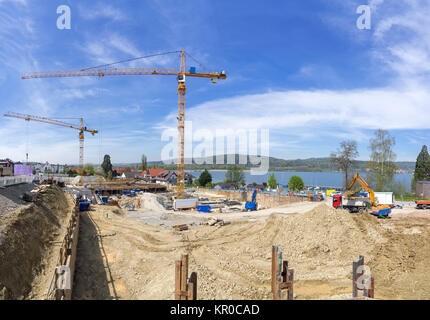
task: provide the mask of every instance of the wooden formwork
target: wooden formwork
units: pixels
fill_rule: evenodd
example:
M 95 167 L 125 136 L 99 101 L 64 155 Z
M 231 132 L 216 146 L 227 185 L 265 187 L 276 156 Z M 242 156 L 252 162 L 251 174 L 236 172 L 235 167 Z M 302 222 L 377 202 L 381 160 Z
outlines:
M 71 300 L 76 258 L 79 232 L 80 214 L 78 203 L 75 203 L 74 211 L 68 225 L 66 233 L 60 248 L 56 266 L 45 299 L 50 300 Z
M 353 299 L 368 298 L 373 299 L 375 291 L 374 284 L 374 278 L 369 275 L 366 275 L 365 272 L 364 256 L 360 256 L 359 260 L 353 262 Z
M 175 264 L 175 300 L 197 300 L 197 273 L 193 272 L 188 280 L 188 265 L 189 259 L 188 254 L 183 254 L 181 260 L 177 260 Z
M 288 261 L 283 261 L 282 256 L 282 252 L 278 246 L 272 246 L 272 292 L 274 300 L 293 300 L 294 298 L 293 286 L 294 280 L 294 270 L 288 268 Z

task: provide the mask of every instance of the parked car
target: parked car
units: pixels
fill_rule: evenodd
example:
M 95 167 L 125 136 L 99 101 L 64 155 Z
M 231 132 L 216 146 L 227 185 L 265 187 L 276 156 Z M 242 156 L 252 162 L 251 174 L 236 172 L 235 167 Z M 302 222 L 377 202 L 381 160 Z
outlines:
M 343 195 L 342 192 L 338 191 L 335 192 L 334 191 L 331 195 L 330 193 L 330 197 L 338 196 L 342 196 Z

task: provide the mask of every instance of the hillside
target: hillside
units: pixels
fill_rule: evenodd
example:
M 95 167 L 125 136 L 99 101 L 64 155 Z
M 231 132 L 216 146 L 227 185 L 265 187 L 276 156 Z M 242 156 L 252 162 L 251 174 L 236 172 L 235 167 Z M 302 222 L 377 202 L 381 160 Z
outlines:
M 330 157 L 320 158 L 299 159 L 291 160 L 287 160 L 271 157 L 269 157 L 269 161 L 270 171 L 290 171 L 313 172 L 321 172 L 336 171 L 336 169 L 330 161 Z M 193 164 L 186 164 L 184 168 L 187 170 L 219 169 L 218 170 L 226 169 L 231 165 L 225 164 L 216 164 L 216 156 L 212 157 L 193 159 Z M 402 162 L 395 162 L 401 171 L 413 172 L 415 169 L 415 162 L 400 161 Z M 166 165 L 159 161 L 152 161 L 147 164 L 152 167 L 157 167 L 172 170 L 176 170 L 176 164 Z M 355 161 L 354 169 L 358 171 L 365 171 L 366 167 L 367 161 Z M 253 166 L 249 160 L 247 165 L 240 165 L 246 169 L 249 169 L 257 166 Z M 134 163 L 135 164 L 116 164 L 116 166 L 130 166 L 134 167 L 138 164 Z M 235 163 L 239 163 L 239 155 L 235 155 Z M 224 155 L 224 161 L 220 161 L 226 163 L 228 155 Z M 185 163 L 191 162 L 188 158 Z M 212 164 L 199 164 L 201 163 L 214 163 Z

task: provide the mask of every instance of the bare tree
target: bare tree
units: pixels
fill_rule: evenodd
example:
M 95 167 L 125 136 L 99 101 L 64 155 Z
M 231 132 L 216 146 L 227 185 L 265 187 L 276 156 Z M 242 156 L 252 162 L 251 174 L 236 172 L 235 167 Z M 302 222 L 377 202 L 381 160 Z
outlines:
M 369 170 L 368 177 L 368 182 L 372 184 L 376 191 L 386 191 L 392 184 L 394 180 L 394 174 L 398 168 L 395 163 L 396 155 L 393 151 L 393 148 L 396 143 L 395 138 L 390 135 L 388 131 L 379 129 L 374 132 L 375 137 L 371 139 L 369 148 L 371 151 L 371 156 L 367 166 Z
M 340 144 L 340 148 L 336 152 L 332 152 L 330 157 L 333 164 L 340 170 L 344 173 L 344 183 L 345 189 L 348 184 L 350 176 L 350 173 L 353 167 L 354 159 L 358 157 L 359 153 L 357 149 L 357 145 L 356 141 L 342 141 Z

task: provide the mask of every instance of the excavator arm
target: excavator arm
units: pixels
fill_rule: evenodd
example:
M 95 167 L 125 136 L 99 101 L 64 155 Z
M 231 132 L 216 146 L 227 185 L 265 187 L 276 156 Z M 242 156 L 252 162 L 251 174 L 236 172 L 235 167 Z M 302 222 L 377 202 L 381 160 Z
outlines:
M 353 178 L 350 182 L 347 188 L 347 190 L 351 190 L 354 184 L 357 182 L 369 193 L 369 195 L 372 207 L 377 205 L 376 203 L 375 194 L 373 190 L 364 179 L 360 177 L 358 173 L 356 174 L 355 174 Z

